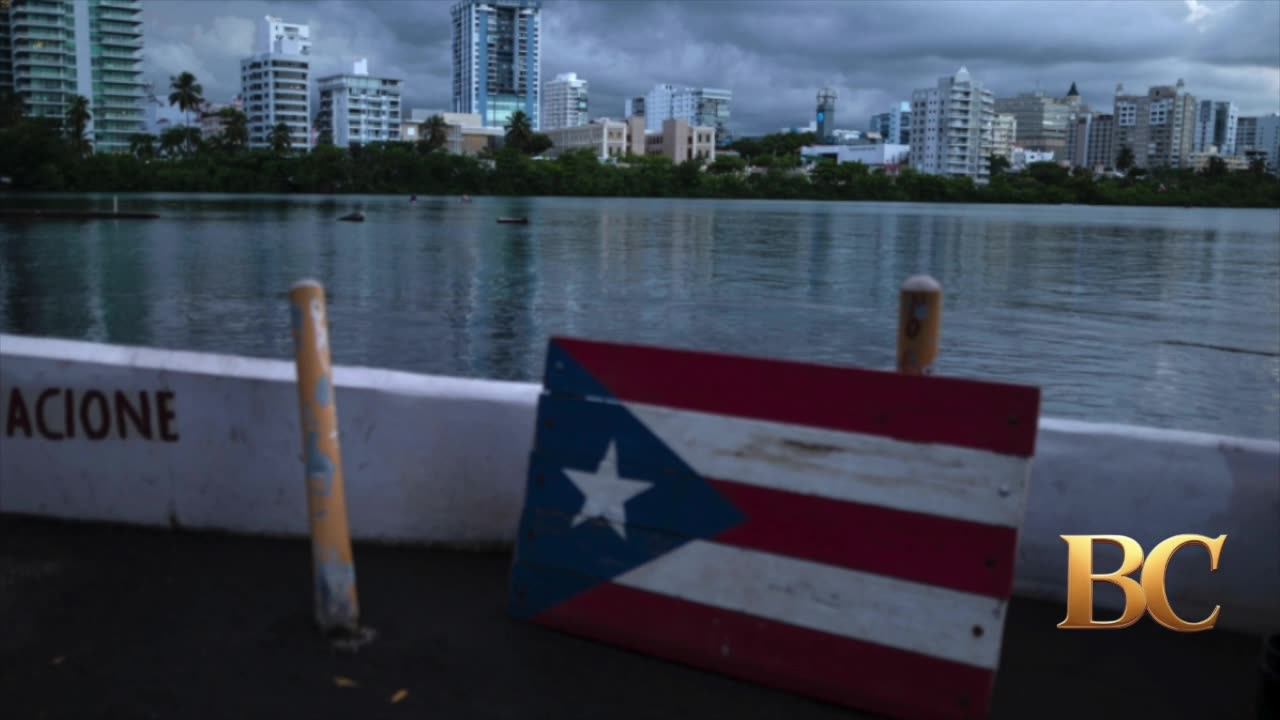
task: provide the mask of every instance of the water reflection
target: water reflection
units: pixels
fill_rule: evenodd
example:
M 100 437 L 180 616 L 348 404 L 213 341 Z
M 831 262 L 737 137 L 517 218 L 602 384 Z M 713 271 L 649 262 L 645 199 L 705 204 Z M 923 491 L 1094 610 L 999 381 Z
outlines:
M 5 331 L 275 357 L 292 354 L 284 294 L 296 279 L 315 276 L 328 286 L 335 361 L 425 372 L 528 380 L 539 376 L 547 335 L 562 334 L 881 368 L 891 367 L 898 285 L 911 273 L 932 272 L 947 288 L 941 370 L 948 374 L 1034 383 L 1044 388 L 1046 414 L 1275 437 L 1280 429 L 1280 250 L 1276 212 L 1091 208 L 593 199 L 479 198 L 465 205 L 456 198 L 348 197 L 156 196 L 121 197 L 121 206 L 162 213 L 160 222 L 0 224 L 0 322 Z M 336 217 L 358 206 L 367 213 L 366 223 L 338 223 Z M 499 216 L 528 216 L 528 226 L 498 225 Z M 1225 353 L 1186 342 L 1274 354 Z M 78 200 L 109 208 L 110 195 Z M 66 205 L 75 198 L 23 199 Z

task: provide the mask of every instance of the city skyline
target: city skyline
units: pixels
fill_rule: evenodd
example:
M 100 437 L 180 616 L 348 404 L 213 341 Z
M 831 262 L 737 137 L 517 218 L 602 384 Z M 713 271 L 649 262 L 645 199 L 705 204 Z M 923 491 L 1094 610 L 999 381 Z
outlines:
M 816 2 L 768 3 L 571 2 L 544 0 L 542 76 L 576 71 L 591 82 L 591 116 L 618 117 L 625 100 L 660 82 L 725 88 L 734 92 L 733 125 L 736 134 L 757 134 L 808 122 L 815 91 L 826 84 L 838 91 L 840 125 L 858 130 L 874 115 L 964 64 L 1000 97 L 1038 89 L 1057 96 L 1075 81 L 1086 103 L 1095 109 L 1109 110 L 1117 82 L 1135 89 L 1183 78 L 1196 97 L 1234 102 L 1242 116 L 1280 112 L 1280 50 L 1273 31 L 1280 23 L 1280 2 L 1129 2 L 1109 6 L 1052 4 Z M 268 13 L 311 26 L 315 45 L 313 74 L 344 72 L 355 58 L 365 58 L 385 76 L 403 78 L 405 107 L 447 107 L 451 104 L 450 1 L 333 2 L 241 0 L 216 3 L 147 0 L 143 3 L 146 39 L 144 76 L 163 88 L 169 76 L 186 69 L 196 74 L 210 99 L 225 100 L 239 92 L 238 61 L 252 49 L 254 23 Z M 993 33 L 989 27 L 1031 30 Z

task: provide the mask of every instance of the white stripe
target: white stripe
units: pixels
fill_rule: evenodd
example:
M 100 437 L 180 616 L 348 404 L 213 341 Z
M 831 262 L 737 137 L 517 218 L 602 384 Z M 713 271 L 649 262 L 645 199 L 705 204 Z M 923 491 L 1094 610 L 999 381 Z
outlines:
M 1030 459 L 967 448 L 898 441 L 883 437 L 628 403 L 629 410 L 700 475 L 755 486 L 1008 527 L 1019 527 L 1030 468 Z
M 998 665 L 1003 627 L 1004 603 L 996 599 L 792 558 L 702 541 L 694 541 L 614 579 L 616 584 L 837 635 L 993 670 Z

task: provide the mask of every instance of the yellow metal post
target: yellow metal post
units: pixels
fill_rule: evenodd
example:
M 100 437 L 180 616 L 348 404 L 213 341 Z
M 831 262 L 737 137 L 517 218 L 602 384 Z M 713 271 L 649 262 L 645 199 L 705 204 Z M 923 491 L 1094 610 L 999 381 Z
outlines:
M 901 287 L 897 353 L 897 370 L 905 374 L 920 375 L 931 374 L 938 354 L 942 311 L 942 289 L 937 280 L 927 275 L 918 275 L 908 278 Z
M 289 295 L 297 374 L 314 572 L 315 611 L 317 621 L 323 631 L 345 630 L 354 632 L 358 627 L 358 606 L 355 571 L 350 537 L 338 433 L 338 424 L 333 383 L 324 289 L 317 281 L 305 280 L 293 285 Z

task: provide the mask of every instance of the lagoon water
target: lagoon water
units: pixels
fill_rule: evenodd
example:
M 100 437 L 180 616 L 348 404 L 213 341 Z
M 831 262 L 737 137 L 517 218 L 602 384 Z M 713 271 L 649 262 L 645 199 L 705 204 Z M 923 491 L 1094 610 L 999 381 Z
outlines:
M 451 375 L 524 380 L 539 379 L 547 337 L 558 334 L 885 369 L 893 367 L 898 284 L 911 273 L 929 272 L 946 290 L 940 374 L 1041 385 L 1044 415 L 1280 439 L 1280 210 L 1240 210 L 587 198 L 433 198 L 303 196 L 121 195 L 120 208 L 159 212 L 161 220 L 0 222 L 0 327 L 4 332 L 277 358 L 292 358 L 286 291 L 300 277 L 316 277 L 328 287 L 335 362 Z M 0 206 L 111 207 L 111 196 L 0 197 Z M 334 222 L 353 208 L 367 213 L 363 224 Z M 528 216 L 528 226 L 495 224 L 498 216 Z

